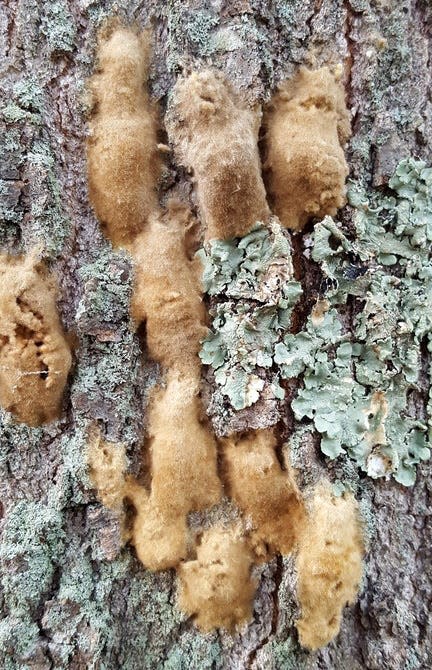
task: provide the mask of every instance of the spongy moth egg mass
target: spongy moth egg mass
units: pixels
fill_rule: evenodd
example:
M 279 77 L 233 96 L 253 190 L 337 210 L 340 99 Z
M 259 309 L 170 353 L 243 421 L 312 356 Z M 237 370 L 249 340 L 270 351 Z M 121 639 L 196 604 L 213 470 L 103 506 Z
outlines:
M 263 221 L 268 219 L 269 213 L 261 171 L 257 142 L 261 113 L 258 108 L 253 109 L 245 105 L 238 94 L 234 92 L 219 74 L 207 70 L 179 79 L 174 90 L 172 104 L 167 117 L 167 127 L 169 136 L 180 162 L 193 172 L 200 212 L 206 229 L 206 239 L 225 239 L 245 235 L 258 220 Z
M 316 649 L 329 643 L 339 632 L 343 608 L 356 599 L 362 574 L 362 563 L 364 548 L 357 504 L 352 494 L 335 499 L 328 486 L 320 485 L 316 491 L 311 504 L 309 523 L 305 525 L 299 537 L 299 550 L 297 560 L 298 582 L 298 594 L 302 616 L 296 623 L 301 645 L 310 649 Z
M 149 62 L 149 32 L 139 34 L 128 28 L 121 27 L 106 35 L 102 34 L 99 39 L 98 58 L 99 68 L 90 80 L 89 87 L 93 103 L 93 112 L 89 121 L 89 135 L 87 146 L 89 193 L 96 214 L 107 235 L 115 246 L 129 246 L 137 234 L 143 230 L 151 214 L 157 210 L 158 202 L 156 188 L 160 172 L 160 162 L 157 145 L 157 126 L 154 112 L 146 90 Z
M 52 421 L 60 416 L 63 394 L 72 361 L 71 353 L 61 325 L 56 305 L 57 283 L 43 263 L 37 261 L 36 256 L 31 254 L 23 257 L 0 256 L 0 310 L 2 317 L 0 321 L 0 403 L 20 421 L 35 426 Z
M 253 557 L 239 525 L 230 527 L 216 526 L 204 532 L 197 550 L 197 558 L 182 564 L 179 570 L 179 602 L 182 610 L 195 618 L 195 623 L 204 632 L 210 631 L 217 627 L 222 627 L 230 631 L 247 622 L 251 619 L 256 582 L 251 575 Z
M 345 202 L 345 180 L 348 174 L 348 169 L 343 148 L 350 134 L 349 112 L 346 107 L 342 85 L 327 67 L 312 71 L 301 68 L 293 78 L 282 83 L 277 94 L 273 98 L 264 118 L 266 162 L 265 172 L 275 211 L 284 226 L 293 230 L 301 230 L 310 218 L 321 218 L 325 215 L 334 215 Z
M 245 515 L 251 522 L 251 541 L 258 556 L 267 557 L 276 553 L 289 554 L 296 545 L 299 529 L 305 524 L 306 518 L 300 493 L 290 470 L 282 471 L 276 456 L 276 439 L 272 430 L 268 430 L 254 431 L 241 438 L 226 438 L 223 442 L 224 456 L 231 495 Z

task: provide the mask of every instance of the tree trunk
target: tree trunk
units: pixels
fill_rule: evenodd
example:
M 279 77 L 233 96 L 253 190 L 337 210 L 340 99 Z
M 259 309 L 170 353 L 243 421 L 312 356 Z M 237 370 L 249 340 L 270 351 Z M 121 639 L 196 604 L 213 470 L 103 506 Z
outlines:
M 176 605 L 176 580 L 172 571 L 153 573 L 144 569 L 129 546 L 122 546 L 118 518 L 99 503 L 88 476 L 86 453 L 89 426 L 97 422 L 106 440 L 125 444 L 134 475 L 141 473 L 146 393 L 159 377 L 157 366 L 146 355 L 144 337 L 130 328 L 129 305 L 133 277 L 130 255 L 114 250 L 103 235 L 88 199 L 85 148 L 87 129 L 85 83 L 93 69 L 97 32 L 104 19 L 116 13 L 128 23 L 153 26 L 154 44 L 150 89 L 163 117 L 170 92 L 179 74 L 208 65 L 221 70 L 249 103 L 266 103 L 280 81 L 291 76 L 301 63 L 311 68 L 341 63 L 353 133 L 347 152 L 351 178 L 373 193 L 383 194 L 399 162 L 409 156 L 431 163 L 432 104 L 430 67 L 432 12 L 428 0 L 211 0 L 146 0 L 117 3 L 106 0 L 5 0 L 1 9 L 1 67 L 4 92 L 1 144 L 1 243 L 4 253 L 25 253 L 42 244 L 44 258 L 60 282 L 59 308 L 65 329 L 76 336 L 75 359 L 60 421 L 31 429 L 2 411 L 0 499 L 1 503 L 0 667 L 6 670 L 62 668 L 182 669 L 228 668 L 281 669 L 422 669 L 432 666 L 432 595 L 429 461 L 418 464 L 415 485 L 407 487 L 392 479 L 367 477 L 349 458 L 329 461 L 319 450 L 319 436 L 310 422 L 296 420 L 287 401 L 282 418 L 302 483 L 324 472 L 334 481 L 345 473 L 363 511 L 368 545 L 364 562 L 364 577 L 356 604 L 345 609 L 340 634 L 327 646 L 313 653 L 300 648 L 294 623 L 298 615 L 292 557 L 276 557 L 261 568 L 252 623 L 233 636 L 221 631 L 202 635 Z M 294 265 L 304 290 L 298 317 L 301 330 L 318 296 L 323 297 L 323 269 L 303 254 L 313 226 L 293 237 Z M 176 194 L 195 206 L 190 179 L 172 161 L 163 176 L 162 195 Z M 421 345 L 421 367 L 418 385 L 409 397 L 416 419 L 424 420 L 428 394 L 428 354 L 425 339 Z M 352 304 L 344 313 L 344 326 L 352 333 L 356 311 Z M 349 229 L 354 207 L 347 206 L 337 217 Z M 296 381 L 289 392 L 293 398 L 302 380 Z

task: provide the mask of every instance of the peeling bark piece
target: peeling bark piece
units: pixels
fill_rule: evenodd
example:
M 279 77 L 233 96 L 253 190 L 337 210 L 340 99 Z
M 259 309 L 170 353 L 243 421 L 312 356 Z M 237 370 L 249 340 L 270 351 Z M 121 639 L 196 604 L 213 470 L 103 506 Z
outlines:
M 255 580 L 250 576 L 253 563 L 252 554 L 238 526 L 227 528 L 216 526 L 204 532 L 197 548 L 197 559 L 182 564 L 179 568 L 179 606 L 186 613 L 195 617 L 195 623 L 204 632 L 217 628 L 233 629 L 249 621 L 252 615 L 252 607 L 256 584 Z
M 266 221 L 270 215 L 261 175 L 260 162 L 257 145 L 261 110 L 248 108 L 230 88 L 221 76 L 211 71 L 204 71 L 179 80 L 174 90 L 172 105 L 166 120 L 170 141 L 174 144 L 179 161 L 193 172 L 193 178 L 196 183 L 199 208 L 206 227 L 206 239 L 225 239 L 244 236 L 257 221 Z
M 275 212 L 284 226 L 293 230 L 301 230 L 312 217 L 322 218 L 325 214 L 334 215 L 345 202 L 345 180 L 348 174 L 348 168 L 342 148 L 350 135 L 350 123 L 342 86 L 326 66 L 314 71 L 301 68 L 294 78 L 282 83 L 278 92 L 273 98 L 264 118 L 266 133 L 266 174 Z
M 65 338 L 56 307 L 57 286 L 54 279 L 43 264 L 33 254 L 25 257 L 0 256 L 0 405 L 14 415 L 18 421 L 34 426 L 53 421 L 60 416 L 63 393 L 71 364 L 71 353 Z
M 158 207 L 156 188 L 160 172 L 160 162 L 158 154 L 155 116 L 145 86 L 148 77 L 149 59 L 149 35 L 147 30 L 139 34 L 131 29 L 120 26 L 100 36 L 97 55 L 99 68 L 90 80 L 89 87 L 92 98 L 93 110 L 89 123 L 89 135 L 87 144 L 88 177 L 90 198 L 97 216 L 108 237 L 115 246 L 128 246 L 139 232 L 143 230 L 149 217 Z
M 355 602 L 362 574 L 362 560 L 364 548 L 356 499 L 351 495 L 337 498 L 333 496 L 329 487 L 321 484 L 313 498 L 310 513 L 310 518 L 301 535 L 297 560 L 298 584 L 298 595 L 302 616 L 296 623 L 301 645 L 312 650 L 327 645 L 339 632 L 343 608 L 346 604 Z
M 239 438 L 231 437 L 223 441 L 226 474 L 231 496 L 252 524 L 251 540 L 258 557 L 266 559 L 269 553 L 289 554 L 295 546 L 302 526 L 306 520 L 303 504 L 292 472 L 282 470 L 276 455 L 276 439 L 271 430 L 253 431 Z
M 124 445 L 112 443 L 102 439 L 98 430 L 93 430 L 89 440 L 89 445 L 87 459 L 89 466 L 89 472 L 90 478 L 97 492 L 98 497 L 104 506 L 105 506 L 121 515 L 123 506 L 123 499 L 125 495 L 125 473 L 127 465 L 127 460 Z

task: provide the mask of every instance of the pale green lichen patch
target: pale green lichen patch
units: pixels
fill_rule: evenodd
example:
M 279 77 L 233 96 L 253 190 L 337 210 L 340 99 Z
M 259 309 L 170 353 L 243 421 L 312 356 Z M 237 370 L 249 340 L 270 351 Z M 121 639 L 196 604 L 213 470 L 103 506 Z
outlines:
M 224 661 L 221 652 L 221 646 L 215 634 L 205 636 L 197 634 L 195 630 L 190 631 L 184 631 L 168 651 L 167 657 L 163 665 L 163 670 L 221 670 L 224 666 Z
M 153 574 L 142 569 L 128 548 L 123 548 L 114 560 L 100 560 L 101 524 L 94 521 L 96 508 L 86 490 L 84 445 L 86 432 L 79 430 L 72 435 L 65 434 L 61 439 L 54 482 L 49 478 L 49 490 L 42 500 L 21 500 L 12 504 L 5 510 L 0 547 L 1 582 L 0 587 L 0 666 L 6 670 L 20 670 L 48 663 L 61 670 L 69 669 L 80 658 L 86 667 L 112 667 L 119 661 L 123 670 L 149 669 L 163 666 L 167 647 L 177 651 L 174 658 L 192 668 L 207 667 L 200 660 L 218 654 L 219 644 L 213 639 L 202 638 L 197 631 L 183 632 L 187 642 L 187 652 L 175 646 L 174 641 L 178 642 L 178 627 L 185 618 L 172 605 L 173 577 L 169 573 Z M 12 444 L 20 439 L 27 441 L 36 433 L 32 448 L 37 449 L 42 431 L 13 426 L 7 441 Z M 0 472 L 4 478 L 10 477 L 10 470 L 16 471 L 10 458 Z M 125 617 L 118 617 L 119 606 Z M 97 558 L 97 580 L 94 574 Z
M 46 37 L 49 50 L 53 53 L 58 52 L 69 52 L 73 51 L 75 45 L 76 31 L 74 20 L 67 3 L 62 0 L 58 0 L 46 4 L 44 13 L 42 17 L 41 30 Z
M 202 58 L 211 56 L 217 47 L 212 38 L 215 28 L 219 23 L 219 16 L 209 8 L 192 10 L 180 2 L 173 2 L 168 4 L 164 11 L 167 15 L 168 33 L 168 54 L 167 63 L 170 71 L 179 71 L 185 65 L 185 54 L 191 52 Z
M 0 134 L 0 243 L 5 250 L 19 241 L 20 233 L 20 223 L 22 216 L 22 206 L 21 201 L 22 183 L 20 179 L 21 171 L 24 160 L 24 149 L 20 140 L 20 134 L 18 128 L 13 128 Z
M 42 244 L 44 249 L 44 255 L 52 258 L 60 256 L 64 249 L 71 232 L 70 221 L 64 211 L 60 186 L 56 173 L 55 159 L 50 147 L 46 142 L 36 140 L 27 154 L 27 174 L 30 181 L 30 190 L 31 202 L 30 215 L 23 231 L 23 237 L 27 248 Z
M 70 221 L 64 210 L 63 199 L 58 176 L 58 168 L 50 143 L 46 139 L 46 133 L 40 126 L 44 110 L 44 91 L 31 78 L 18 82 L 14 87 L 11 100 L 2 110 L 3 119 L 16 125 L 4 133 L 0 145 L 1 154 L 0 165 L 0 242 L 7 247 L 21 244 L 26 252 L 37 246 L 43 248 L 43 256 L 51 259 L 59 257 L 65 250 L 71 231 Z
M 34 78 L 30 77 L 16 83 L 13 89 L 11 98 L 2 110 L 3 119 L 8 123 L 14 123 L 20 121 L 26 121 L 35 124 L 41 124 L 41 115 L 44 103 L 44 94 L 43 90 Z
M 429 248 L 432 240 L 432 170 L 422 162 L 408 159 L 400 163 L 389 183 L 394 194 L 385 196 L 378 192 L 367 194 L 359 184 L 350 184 L 349 201 L 353 208 L 354 234 L 328 217 L 314 227 L 312 257 L 320 265 L 327 279 L 326 299 L 329 309 L 322 323 L 316 328 L 309 317 L 305 331 L 295 335 L 287 335 L 278 347 L 276 362 L 280 364 L 282 377 L 291 377 L 302 373 L 304 384 L 292 404 L 296 419 L 310 418 L 321 435 L 321 449 L 332 459 L 345 450 L 371 477 L 392 476 L 406 486 L 415 482 L 415 465 L 430 457 L 427 412 L 413 400 L 421 382 L 422 344 L 432 328 L 432 265 Z M 345 335 L 336 308 L 342 313 L 348 304 L 353 311 L 353 334 L 349 338 Z
M 396 480 L 406 484 L 413 483 L 414 471 L 413 466 L 422 459 L 429 457 L 429 450 L 426 446 L 426 425 L 414 416 L 410 416 L 407 404 L 407 382 L 403 382 L 401 386 L 397 379 L 374 384 L 372 375 L 359 382 L 356 373 L 363 365 L 365 376 L 368 369 L 363 357 L 372 351 L 372 346 L 360 341 L 353 343 L 342 333 L 341 326 L 336 310 L 331 309 L 326 316 L 322 325 L 314 328 L 309 318 L 306 332 L 286 336 L 284 344 L 279 345 L 275 361 L 281 365 L 281 377 L 293 377 L 303 373 L 303 385 L 291 404 L 297 421 L 307 418 L 313 420 L 315 429 L 321 434 L 321 450 L 332 459 L 345 451 L 354 458 L 359 466 L 374 478 L 394 472 Z
M 21 501 L 9 508 L 0 546 L 1 584 L 4 603 L 4 617 L 0 623 L 0 653 L 3 658 L 11 658 L 10 668 L 18 667 L 11 661 L 13 657 L 30 655 L 39 635 L 39 628 L 32 620 L 36 608 L 41 605 L 50 589 L 59 557 L 64 547 L 64 533 L 62 529 L 62 515 L 53 507 L 38 501 Z
M 80 341 L 78 363 L 71 389 L 71 403 L 85 419 L 102 421 L 107 428 L 107 437 L 114 441 L 134 443 L 139 439 L 141 427 L 139 423 L 140 412 L 138 408 L 144 383 L 141 378 L 139 341 L 132 331 L 129 313 L 129 301 L 131 293 L 131 267 L 127 254 L 123 252 L 113 253 L 107 245 L 105 249 L 100 249 L 98 259 L 81 267 L 79 273 L 83 286 L 83 292 L 77 307 L 76 322 Z
M 7 608 L 14 616 L 19 616 L 30 608 L 37 606 L 44 594 L 48 591 L 54 572 L 53 557 L 58 555 L 64 538 L 61 530 L 62 518 L 57 510 L 41 502 L 20 501 L 9 511 L 0 547 L 0 560 L 3 568 L 1 582 Z M 16 559 L 17 555 L 21 556 L 20 569 L 7 570 L 8 562 Z
M 211 332 L 203 342 L 200 356 L 203 363 L 213 368 L 216 386 L 236 411 L 255 404 L 266 384 L 274 398 L 280 399 L 284 397 L 284 390 L 279 386 L 277 372 L 271 372 L 274 364 L 275 347 L 290 324 L 292 309 L 301 292 L 300 284 L 294 279 L 289 238 L 275 218 L 268 228 L 259 223 L 246 237 L 226 241 L 214 240 L 198 253 L 204 265 L 203 282 L 206 292 L 216 299 L 210 309 L 213 319 Z
M 225 61 L 227 74 L 231 74 L 232 83 L 242 89 L 258 87 L 265 96 L 262 79 L 271 87 L 274 82 L 274 65 L 271 50 L 271 42 L 266 31 L 258 22 L 252 10 L 245 6 L 242 12 L 238 7 L 233 8 L 233 14 L 227 17 L 232 12 L 228 2 L 223 12 L 219 11 L 214 3 L 199 2 L 192 8 L 178 0 L 173 0 L 161 9 L 161 13 L 165 14 L 167 23 L 167 65 L 170 72 L 176 73 L 190 69 L 196 59 L 204 59 L 220 68 Z M 236 52 L 236 63 L 232 62 L 230 57 L 224 58 L 231 52 Z M 253 76 L 261 70 L 262 76 Z
M 210 47 L 211 51 L 229 52 L 235 51 L 244 47 L 244 42 L 233 27 L 222 27 L 213 34 L 210 39 Z
M 211 36 L 212 30 L 219 22 L 219 18 L 207 11 L 203 10 L 199 11 L 195 11 L 189 15 L 185 28 L 191 42 L 198 50 L 199 55 L 202 56 L 210 55 L 214 49 L 211 43 Z
M 368 429 L 367 415 L 364 410 L 364 388 L 354 384 L 351 368 L 352 346 L 341 333 L 341 325 L 335 310 L 330 310 L 325 316 L 322 323 L 315 328 L 309 318 L 306 332 L 286 336 L 283 344 L 278 345 L 275 362 L 281 365 L 281 376 L 287 378 L 296 377 L 303 373 L 304 387 L 299 390 L 297 396 L 292 402 L 295 417 L 300 420 L 306 417 L 313 420 L 316 430 L 321 433 L 321 449 L 328 457 L 335 458 L 342 450 L 342 443 L 348 447 L 355 446 Z M 352 412 L 347 411 L 352 405 Z
M 46 92 L 42 83 L 43 77 L 37 78 L 33 73 L 23 76 L 11 86 L 8 95 L 8 102 L 0 109 L 0 117 L 5 123 L 5 128 L 0 141 L 0 241 L 9 249 L 15 247 L 14 251 L 28 251 L 37 246 L 42 247 L 44 256 L 51 259 L 57 258 L 63 254 L 71 232 L 70 222 L 64 207 L 65 198 L 60 185 L 59 172 L 61 168 L 54 152 L 54 147 L 44 123 L 47 114 L 46 103 Z

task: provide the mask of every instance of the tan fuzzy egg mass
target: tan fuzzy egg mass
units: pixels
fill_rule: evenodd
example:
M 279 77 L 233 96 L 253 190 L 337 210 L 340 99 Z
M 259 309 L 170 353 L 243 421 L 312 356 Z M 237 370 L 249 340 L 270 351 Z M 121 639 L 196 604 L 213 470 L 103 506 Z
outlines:
M 150 569 L 157 570 L 174 567 L 187 555 L 189 539 L 187 524 L 187 513 L 212 506 L 220 499 L 221 488 L 216 469 L 216 442 L 203 417 L 198 395 L 199 387 L 198 381 L 192 378 L 180 377 L 171 370 L 167 376 L 165 388 L 157 389 L 153 395 L 149 418 L 149 443 L 152 480 L 150 494 L 146 495 L 133 487 L 128 494 L 137 511 L 132 534 L 132 540 L 141 561 Z
M 302 499 L 290 469 L 283 471 L 276 456 L 276 438 L 271 430 L 253 431 L 245 436 L 227 438 L 223 443 L 225 466 L 230 495 L 252 524 L 251 540 L 258 557 L 265 558 L 276 553 L 289 554 L 296 545 L 299 532 L 306 519 Z
M 339 632 L 343 608 L 356 599 L 362 574 L 362 561 L 364 549 L 357 502 L 351 494 L 336 498 L 332 494 L 329 486 L 321 485 L 314 495 L 311 506 L 309 521 L 301 534 L 297 561 L 298 583 L 298 598 L 301 610 L 301 617 L 296 623 L 301 645 L 310 649 L 316 649 L 329 643 Z
M 52 421 L 60 416 L 63 394 L 71 364 L 71 353 L 60 322 L 56 305 L 57 289 L 56 282 L 42 263 L 37 261 L 35 255 L 20 257 L 0 255 L 0 404 L 20 421 L 34 427 Z
M 251 619 L 253 600 L 257 582 L 250 576 L 253 563 L 252 553 L 238 526 L 228 527 L 217 526 L 204 531 L 197 547 L 197 559 L 181 564 L 178 571 L 179 577 L 179 606 L 185 612 L 194 617 L 196 625 L 203 631 L 209 631 L 215 628 L 224 628 L 230 631 Z
M 346 107 L 343 87 L 327 67 L 312 71 L 301 68 L 293 78 L 281 84 L 279 91 L 273 98 L 265 115 L 264 122 L 266 133 L 266 175 L 275 211 L 284 226 L 293 230 L 301 230 L 309 219 L 326 215 L 335 215 L 338 208 L 345 203 L 345 180 L 348 174 L 348 169 L 343 148 L 350 134 L 349 112 Z
M 201 266 L 198 260 L 189 260 L 184 236 L 190 222 L 191 216 L 189 210 L 172 203 L 167 213 L 151 219 L 148 229 L 136 239 L 133 249 L 135 268 L 135 289 L 132 297 L 131 312 L 134 319 L 138 324 L 144 321 L 146 325 L 147 346 L 151 357 L 168 369 L 174 368 L 188 376 L 200 377 L 201 364 L 198 355 L 201 345 L 200 343 L 207 333 L 206 322 L 206 310 L 202 301 L 202 291 L 199 278 Z
M 191 541 L 187 523 L 187 513 L 211 506 L 220 499 L 221 487 L 216 468 L 217 445 L 203 412 L 199 396 L 201 365 L 198 355 L 201 340 L 207 332 L 205 324 L 206 316 L 199 279 L 199 261 L 189 259 L 186 238 L 192 219 L 189 209 L 171 201 L 166 213 L 152 218 L 147 229 L 135 241 L 133 248 L 135 267 L 135 286 L 131 310 L 136 323 L 145 322 L 148 353 L 163 366 L 166 375 L 164 383 L 152 395 L 149 416 L 147 445 L 151 464 L 151 488 L 148 494 L 135 486 L 130 488 L 129 497 L 136 510 L 132 539 L 139 558 L 149 569 L 158 570 L 176 566 L 188 553 Z
M 172 104 L 166 120 L 170 140 L 173 144 L 180 162 L 192 171 L 197 190 L 198 203 L 202 219 L 206 227 L 206 239 L 226 239 L 245 235 L 257 221 L 265 221 L 269 215 L 261 172 L 257 142 L 261 114 L 260 110 L 248 108 L 221 76 L 211 71 L 203 71 L 178 80 L 174 90 Z
M 89 122 L 89 134 L 87 144 L 88 179 L 90 198 L 97 216 L 108 237 L 115 246 L 128 246 L 139 232 L 143 230 L 150 215 L 157 209 L 158 203 L 156 188 L 160 172 L 160 160 L 158 155 L 155 114 L 150 103 L 146 88 L 149 65 L 149 32 L 144 30 L 140 35 L 130 28 L 120 26 L 100 35 L 97 55 L 98 69 L 88 83 L 93 109 Z

